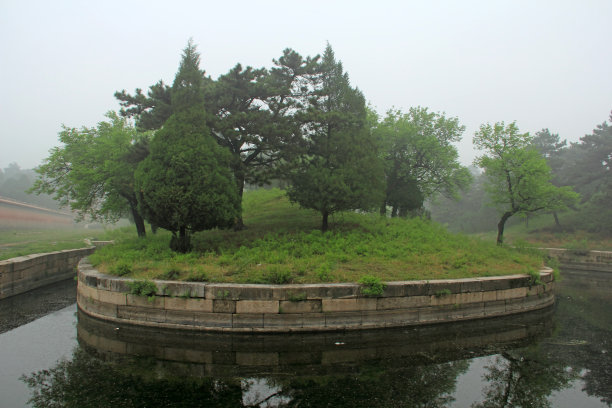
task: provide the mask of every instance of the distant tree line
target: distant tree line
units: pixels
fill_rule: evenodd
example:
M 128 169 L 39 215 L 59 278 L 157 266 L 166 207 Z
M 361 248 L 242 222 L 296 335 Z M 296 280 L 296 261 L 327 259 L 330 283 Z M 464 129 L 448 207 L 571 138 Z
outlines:
M 611 167 L 612 153 L 612 114 L 607 122 L 597 125 L 591 134 L 583 136 L 578 142 L 571 143 L 546 128 L 537 132 L 532 136 L 525 134 L 520 135 L 513 124 L 504 127 L 504 131 L 514 133 L 521 139 L 524 160 L 528 156 L 539 163 L 540 171 L 545 173 L 551 185 L 558 188 L 548 190 L 558 195 L 539 194 L 539 197 L 551 200 L 546 206 L 541 206 L 534 199 L 528 202 L 532 207 L 518 213 L 528 220 L 529 215 L 549 213 L 553 220 L 557 230 L 583 229 L 588 231 L 608 234 L 612 229 L 612 185 Z M 428 204 L 435 219 L 448 225 L 455 230 L 474 232 L 489 230 L 492 221 L 498 216 L 501 203 L 494 203 L 494 207 L 487 207 L 493 197 L 486 197 L 490 172 L 481 173 L 473 168 L 474 183 L 461 199 L 455 202 L 442 199 Z M 516 156 L 515 167 L 526 173 L 524 179 L 532 177 L 535 170 L 527 165 Z M 561 220 L 558 212 L 568 209 L 572 210 Z M 484 132 L 490 132 L 493 128 L 485 128 Z M 580 195 L 571 194 L 570 188 Z M 525 193 L 521 191 L 522 197 L 528 197 Z M 547 167 L 542 167 L 542 162 L 546 163 Z M 481 159 L 478 159 L 480 164 L 484 164 Z M 507 183 L 504 187 L 507 192 Z
M 63 146 L 54 148 L 38 170 L 39 177 L 31 191 L 51 194 L 63 204 L 90 218 L 112 221 L 127 214 L 134 220 L 139 236 L 145 236 L 145 221 L 173 232 L 171 247 L 180 252 L 190 251 L 190 233 L 212 228 L 244 228 L 241 205 L 245 184 L 262 184 L 281 179 L 288 184 L 287 195 L 291 201 L 320 213 L 322 231 L 329 229 L 328 216 L 341 211 L 379 211 L 381 215 L 402 216 L 423 214 L 424 201 L 440 196 L 455 198 L 472 182 L 472 174 L 458 162 L 458 153 L 453 144 L 460 140 L 465 128 L 457 120 L 418 106 L 406 112 L 391 110 L 382 118 L 367 105 L 364 94 L 352 84 L 329 44 L 322 55 L 304 57 L 292 49 L 286 49 L 270 68 L 254 68 L 238 64 L 215 80 L 205 74 L 195 45 L 189 40 L 172 85 L 159 81 L 145 92 L 137 88 L 133 94 L 123 90 L 114 94 L 121 104 L 120 112 L 107 114 L 108 119 L 94 128 L 64 128 L 58 136 Z M 558 189 L 549 183 L 547 162 L 535 163 L 529 153 L 519 153 L 531 139 L 524 137 L 517 148 L 498 158 L 494 149 L 489 159 L 483 157 L 480 163 L 492 180 L 507 170 L 504 166 L 520 156 L 538 173 L 510 201 L 529 192 L 529 203 L 511 207 L 503 213 L 518 214 L 562 208 L 572 199 L 562 200 Z M 480 133 L 481 147 L 487 148 L 489 142 L 505 144 L 504 138 L 514 137 L 514 129 L 495 126 L 493 133 L 482 127 Z M 499 204 L 504 200 L 494 195 L 493 182 L 488 190 Z

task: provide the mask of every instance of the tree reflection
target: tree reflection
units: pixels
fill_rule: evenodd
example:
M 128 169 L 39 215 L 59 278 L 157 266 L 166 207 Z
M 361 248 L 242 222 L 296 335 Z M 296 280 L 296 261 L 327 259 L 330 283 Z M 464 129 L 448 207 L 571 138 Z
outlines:
M 453 396 L 456 384 L 456 378 L 469 367 L 469 363 L 466 359 L 452 362 L 422 366 L 414 366 L 393 370 L 389 370 L 383 367 L 367 370 L 361 369 L 361 374 L 331 377 L 295 378 L 288 381 L 286 390 L 291 399 L 286 407 L 405 407 L 428 408 L 446 407 L 455 400 Z
M 228 381 L 222 382 L 209 378 L 160 378 L 152 367 L 137 367 L 131 364 L 120 365 L 100 360 L 90 355 L 79 347 L 73 354 L 72 360 L 62 360 L 53 368 L 36 372 L 21 378 L 33 392 L 29 402 L 34 408 L 47 408 L 64 407 L 68 408 L 107 407 L 242 407 L 242 391 L 240 381 Z
M 413 366 L 391 369 L 383 363 L 356 366 L 348 373 L 342 369 L 343 374 L 284 376 L 265 375 L 248 378 L 216 378 L 208 376 L 177 375 L 172 366 L 153 359 L 124 359 L 120 361 L 104 361 L 79 348 L 73 353 L 72 360 L 62 360 L 53 368 L 36 372 L 21 378 L 33 392 L 29 402 L 34 408 L 68 407 L 307 407 L 356 407 L 361 406 L 384 407 L 446 407 L 452 402 L 457 376 L 466 371 L 469 365 L 467 360 L 427 365 Z
M 542 353 L 536 348 L 530 348 L 504 352 L 496 358 L 493 363 L 485 367 L 488 372 L 483 376 L 489 383 L 485 391 L 485 400 L 478 404 L 472 404 L 473 408 L 531 407 L 538 408 L 547 408 L 552 406 L 548 398 L 552 392 L 560 390 L 568 386 L 570 382 L 579 377 L 579 373 L 570 367 L 566 367 L 561 360 L 552 359 Z

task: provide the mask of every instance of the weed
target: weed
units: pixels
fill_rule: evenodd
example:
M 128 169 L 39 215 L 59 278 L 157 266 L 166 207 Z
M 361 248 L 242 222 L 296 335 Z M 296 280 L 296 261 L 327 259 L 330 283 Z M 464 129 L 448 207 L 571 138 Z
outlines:
M 130 293 L 134 295 L 141 296 L 146 296 L 150 302 L 155 298 L 156 291 L 157 293 L 157 288 L 154 282 L 144 279 L 146 280 L 135 280 L 127 283 L 130 288 Z
M 285 268 L 275 265 L 273 265 L 268 268 L 268 271 L 264 274 L 263 279 L 264 283 L 279 284 L 283 284 L 290 283 L 293 279 L 291 272 Z
M 173 267 L 163 273 L 156 276 L 157 279 L 168 280 L 178 280 L 182 272 L 181 270 Z
M 288 300 L 292 302 L 297 302 L 305 300 L 307 298 L 307 294 L 304 292 L 300 292 L 296 293 L 290 293 L 288 296 Z
M 380 278 L 373 276 L 369 275 L 365 275 L 357 282 L 361 285 L 360 290 L 361 293 L 366 296 L 371 297 L 381 296 L 383 294 L 386 284 L 382 282 Z
M 450 289 L 443 289 L 435 292 L 434 296 L 437 298 L 439 298 L 450 295 L 452 293 Z
M 216 298 L 222 299 L 226 299 L 229 298 L 230 294 L 229 290 L 222 290 L 224 291 L 219 290 L 216 295 Z
M 124 262 L 120 262 L 114 266 L 111 270 L 110 272 L 114 275 L 120 276 L 124 276 L 129 274 L 132 273 L 132 265 L 128 263 Z

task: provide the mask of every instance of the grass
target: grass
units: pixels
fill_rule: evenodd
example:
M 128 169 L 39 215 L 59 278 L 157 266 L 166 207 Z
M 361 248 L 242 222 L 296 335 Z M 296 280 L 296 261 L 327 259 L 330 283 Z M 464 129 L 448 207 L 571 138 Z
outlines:
M 102 272 L 142 279 L 172 279 L 190 281 L 251 283 L 287 283 L 358 282 L 366 276 L 372 276 L 384 281 L 457 278 L 525 273 L 534 273 L 542 265 L 542 257 L 532 252 L 497 247 L 494 243 L 448 232 L 440 225 L 421 219 L 390 219 L 371 214 L 344 213 L 333 218 L 331 224 L 332 230 L 325 233 L 319 232 L 320 216 L 315 212 L 290 204 L 280 189 L 254 191 L 246 193 L 243 205 L 246 230 L 237 232 L 216 230 L 200 232 L 193 235 L 194 252 L 184 254 L 173 253 L 169 248 L 170 234 L 163 231 L 139 240 L 131 229 L 120 229 L 109 233 L 117 244 L 102 248 L 90 257 L 93 264 Z
M 68 249 L 84 248 L 87 245 L 83 242 L 85 238 L 98 238 L 103 239 L 107 233 L 103 230 L 88 230 L 84 229 L 65 229 L 51 230 L 47 229 L 35 230 L 4 230 L 0 231 L 0 260 L 8 259 L 25 255 L 51 252 Z
M 559 216 L 561 224 L 560 228 L 555 226 L 554 220 L 552 214 L 546 214 L 530 217 L 528 224 L 524 222 L 514 224 L 506 228 L 504 234 L 504 242 L 508 245 L 521 245 L 528 244 L 535 247 L 546 248 L 562 248 L 578 250 L 593 250 L 612 251 L 612 234 L 605 234 L 576 229 L 570 226 L 575 223 L 573 219 L 576 216 L 571 211 L 567 213 L 560 213 Z M 495 241 L 496 237 L 496 231 L 491 231 L 472 235 L 486 241 Z

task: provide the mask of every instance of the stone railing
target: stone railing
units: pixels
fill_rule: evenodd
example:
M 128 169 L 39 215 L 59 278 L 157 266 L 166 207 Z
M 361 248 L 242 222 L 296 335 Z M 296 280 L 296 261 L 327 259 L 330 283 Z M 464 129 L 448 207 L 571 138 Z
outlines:
M 550 248 L 546 248 L 545 251 L 548 251 L 549 256 L 556 258 L 563 267 L 569 269 L 591 271 L 612 272 L 612 252 L 608 251 L 593 251 Z
M 6 260 L 0 261 L 0 299 L 23 293 L 33 289 L 71 278 L 76 275 L 76 267 L 79 261 L 84 257 L 92 254 L 95 249 L 94 245 L 86 248 L 67 250 L 41 254 L 35 254 L 13 258 Z
M 148 297 L 131 294 L 129 279 L 100 274 L 86 259 L 79 262 L 77 301 L 80 309 L 91 316 L 113 322 L 154 327 L 237 332 L 278 332 L 364 329 L 418 325 L 501 316 L 544 308 L 554 303 L 552 270 L 546 268 L 540 272 L 541 284 L 533 284 L 529 275 L 518 275 L 449 280 L 388 282 L 382 295 L 375 297 L 363 296 L 359 284 L 290 284 L 284 285 L 228 284 L 167 281 L 154 281 L 157 288 L 156 296 Z
M 47 253 L 33 254 L 0 261 L 0 299 L 20 294 L 41 287 L 75 277 L 77 264 L 83 258 L 93 253 L 96 249 L 113 243 L 113 241 L 95 241 L 85 240 L 88 247 L 76 249 L 65 250 Z

